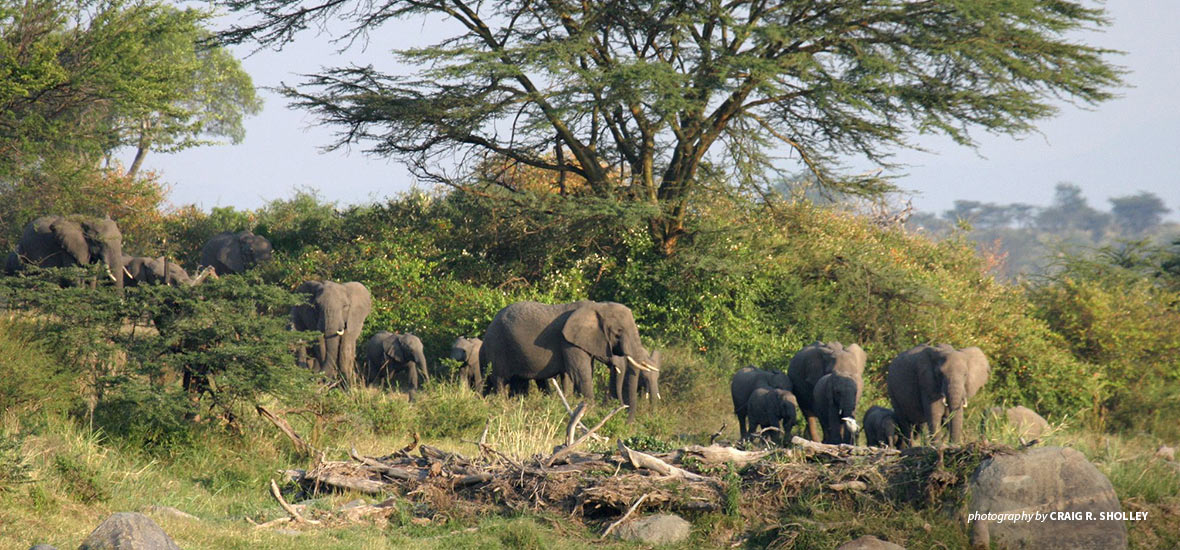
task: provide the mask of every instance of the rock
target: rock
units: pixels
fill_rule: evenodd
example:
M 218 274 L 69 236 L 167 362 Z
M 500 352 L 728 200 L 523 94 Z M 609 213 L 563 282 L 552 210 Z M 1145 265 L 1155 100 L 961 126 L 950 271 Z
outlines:
M 179 550 L 179 548 L 165 532 L 151 519 L 139 513 L 130 512 L 114 513 L 101 523 L 82 543 L 78 550 Z
M 650 516 L 630 521 L 622 525 L 615 531 L 615 535 L 622 540 L 640 541 L 649 544 L 660 544 L 679 543 L 685 541 L 689 536 L 692 524 L 677 515 L 671 514 L 657 514 Z
M 152 505 L 144 508 L 140 511 L 146 514 L 161 515 L 181 519 L 199 521 L 199 518 L 173 507 L 167 506 Z
M 1157 451 L 1156 450 L 1155 456 L 1169 461 L 1175 461 L 1175 448 L 1165 445 L 1161 445 Z
M 1009 455 L 997 455 L 984 462 L 972 477 L 967 513 L 973 547 L 987 548 L 990 541 L 1000 548 L 1073 549 L 1127 549 L 1126 524 L 1120 519 L 1101 521 L 1102 513 L 1121 512 L 1121 506 L 1109 480 L 1079 452 L 1069 448 L 1043 447 Z M 994 514 L 1014 514 L 1008 517 L 999 517 Z
M 37 544 L 28 550 L 57 550 L 56 547 L 46 544 Z
M 859 538 L 839 546 L 836 550 L 905 550 L 905 548 L 896 544 L 885 541 L 871 535 L 866 535 Z

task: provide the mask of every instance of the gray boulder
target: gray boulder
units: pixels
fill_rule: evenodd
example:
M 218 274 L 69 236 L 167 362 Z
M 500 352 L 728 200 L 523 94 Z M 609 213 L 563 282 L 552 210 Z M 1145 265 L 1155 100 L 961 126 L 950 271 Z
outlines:
M 179 548 L 165 532 L 153 521 L 143 514 L 131 512 L 114 513 L 101 523 L 82 543 L 78 550 L 179 550 Z
M 683 542 L 689 537 L 692 524 L 675 514 L 658 514 L 631 521 L 620 526 L 614 533 L 622 540 L 640 541 L 649 544 L 666 544 Z
M 902 546 L 882 540 L 872 535 L 866 535 L 859 538 L 839 546 L 836 550 L 906 550 Z
M 984 462 L 971 478 L 968 517 L 972 546 L 986 548 L 990 542 L 1000 548 L 1023 549 L 1102 549 L 1115 550 L 1128 548 L 1125 521 L 1108 515 L 1121 512 L 1121 506 L 1109 480 L 1079 452 L 1069 448 L 1045 447 L 1010 455 L 997 455 Z

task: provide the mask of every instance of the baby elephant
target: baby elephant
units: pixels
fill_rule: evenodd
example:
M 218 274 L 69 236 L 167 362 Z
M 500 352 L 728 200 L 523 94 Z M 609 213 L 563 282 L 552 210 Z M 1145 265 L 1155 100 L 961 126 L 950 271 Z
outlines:
M 779 371 L 761 369 L 753 366 L 748 366 L 736 371 L 731 381 L 731 394 L 735 414 L 738 419 L 740 434 L 743 439 L 747 437 L 751 431 L 747 426 L 748 406 L 751 396 L 755 390 L 761 387 L 791 391 L 792 387 L 791 381 L 786 374 Z
M 365 347 L 367 363 L 366 381 L 369 385 L 393 387 L 396 378 L 403 372 L 408 378 L 407 382 L 409 397 L 413 400 L 419 387 L 419 382 L 428 380 L 422 342 L 417 336 L 407 333 L 393 333 L 386 331 L 380 331 L 372 336 Z
M 862 420 L 867 445 L 882 447 L 897 447 L 898 435 L 893 410 L 878 406 L 872 406 L 865 414 Z
M 747 403 L 747 413 L 750 433 L 758 433 L 761 428 L 774 428 L 780 431 L 774 437 L 780 444 L 789 439 L 791 431 L 796 422 L 796 414 L 798 403 L 793 393 L 787 390 L 762 386 L 758 386 L 751 394 Z
M 450 358 L 462 363 L 458 373 L 460 382 L 465 387 L 479 392 L 483 385 L 482 375 L 478 359 L 483 340 L 476 338 L 467 338 L 461 336 L 454 341 L 450 353 Z

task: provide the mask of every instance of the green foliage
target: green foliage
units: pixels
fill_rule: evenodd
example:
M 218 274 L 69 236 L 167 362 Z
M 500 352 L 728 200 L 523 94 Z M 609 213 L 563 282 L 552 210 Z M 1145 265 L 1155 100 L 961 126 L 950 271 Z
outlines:
M 163 198 L 162 187 L 153 175 L 138 177 L 138 167 L 149 150 L 172 151 L 210 143 L 206 137 L 224 137 L 234 142 L 242 140 L 242 118 L 262 108 L 249 77 L 225 48 L 208 46 L 210 13 L 152 2 L 86 0 L 75 3 L 3 0 L 0 4 L 0 144 L 0 199 L 4 240 L 12 239 L 23 224 L 45 212 L 108 214 L 122 222 L 124 217 L 136 218 L 144 212 L 155 214 Z M 108 160 L 124 146 L 138 151 L 127 171 Z
M 10 490 L 17 485 L 26 483 L 30 481 L 33 467 L 32 462 L 24 449 L 24 443 L 27 438 L 23 433 L 11 434 L 0 432 L 0 493 Z
M 1147 429 L 1163 437 L 1176 437 L 1180 432 L 1174 420 L 1180 413 L 1180 401 L 1174 391 L 1180 375 L 1180 290 L 1167 279 L 1154 277 L 1162 272 L 1159 264 L 1161 252 L 1141 242 L 1100 249 L 1096 253 L 1065 257 L 1055 274 L 1043 278 L 1030 287 L 1029 296 L 1036 307 L 1035 313 L 1063 336 L 1070 352 L 1079 359 L 1096 366 L 1091 373 L 1099 389 L 1093 397 L 1097 419 L 1108 419 L 1116 429 Z
M 62 413 L 72 405 L 75 398 L 75 374 L 66 368 L 63 364 L 47 353 L 47 347 L 38 337 L 38 326 L 34 323 L 10 318 L 0 320 L 0 400 L 4 405 L 5 413 L 25 417 Z
M 53 467 L 54 472 L 65 485 L 69 495 L 82 504 L 90 504 L 104 502 L 110 499 L 110 493 L 100 478 L 96 469 L 85 461 L 68 454 L 58 454 L 54 456 Z

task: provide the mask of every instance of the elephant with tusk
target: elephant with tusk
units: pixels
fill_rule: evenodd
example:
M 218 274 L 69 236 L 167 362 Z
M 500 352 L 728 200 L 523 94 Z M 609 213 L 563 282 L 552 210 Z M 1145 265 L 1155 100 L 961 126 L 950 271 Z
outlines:
M 116 288 L 123 288 L 125 271 L 123 267 L 122 235 L 115 221 L 108 218 L 45 216 L 34 220 L 25 227 L 14 253 L 9 255 L 5 267 L 9 274 L 13 274 L 27 264 L 45 268 L 82 266 L 94 264 L 104 264 L 106 276 L 113 281 Z
M 322 372 L 330 379 L 341 379 L 347 386 L 355 386 L 362 381 L 356 360 L 357 342 L 363 330 L 364 322 L 371 309 L 371 294 L 360 282 L 337 283 L 330 281 L 307 281 L 296 288 L 296 293 L 304 294 L 307 298 L 306 302 L 292 307 L 291 314 L 293 330 L 317 332 L 321 335 L 306 348 L 299 348 L 298 353 L 299 362 L 318 372 Z M 312 352 L 308 359 L 308 348 Z
M 490 388 L 502 393 L 509 380 L 542 380 L 565 374 L 571 378 L 575 389 L 592 404 L 594 396 L 592 365 L 595 360 L 608 365 L 616 365 L 621 361 L 640 371 L 658 371 L 642 344 L 632 311 L 621 303 L 580 301 L 566 304 L 545 304 L 534 302 L 521 302 L 509 305 L 498 312 L 486 330 L 479 354 L 481 368 L 489 373 Z
M 978 346 L 958 349 L 946 344 L 932 345 L 920 345 L 903 352 L 890 363 L 886 380 L 888 391 L 903 444 L 912 444 L 916 428 L 925 424 L 934 439 L 940 439 L 944 421 L 949 421 L 950 442 L 956 444 L 962 440 L 966 403 L 987 383 L 990 367 L 986 355 Z

